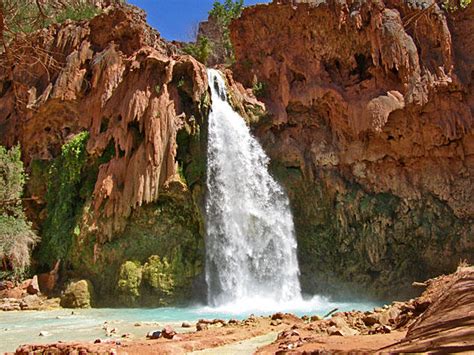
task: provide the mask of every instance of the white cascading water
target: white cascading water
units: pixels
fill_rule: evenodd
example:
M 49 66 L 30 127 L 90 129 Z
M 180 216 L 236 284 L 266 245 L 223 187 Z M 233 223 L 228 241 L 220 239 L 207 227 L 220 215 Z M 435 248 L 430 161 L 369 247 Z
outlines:
M 243 118 L 233 110 L 227 101 L 225 81 L 217 70 L 208 69 L 209 84 L 212 95 L 212 105 L 209 117 L 207 182 L 208 192 L 206 203 L 207 225 L 206 248 L 206 276 L 209 304 L 216 306 L 245 301 L 265 300 L 276 302 L 294 301 L 301 300 L 301 291 L 298 277 L 299 271 L 296 252 L 297 248 L 292 217 L 287 196 L 277 182 L 272 178 L 267 169 L 269 161 L 261 146 L 251 134 Z

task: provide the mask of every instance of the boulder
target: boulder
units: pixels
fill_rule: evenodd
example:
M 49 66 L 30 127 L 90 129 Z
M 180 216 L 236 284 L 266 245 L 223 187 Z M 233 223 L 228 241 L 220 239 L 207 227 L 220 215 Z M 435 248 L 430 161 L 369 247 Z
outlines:
M 36 295 L 28 295 L 23 298 L 20 303 L 20 306 L 22 310 L 39 310 L 42 304 L 42 301 L 39 296 L 35 294 Z
M 376 313 L 372 313 L 367 315 L 362 318 L 363 321 L 366 326 L 371 326 L 377 323 L 380 323 L 379 317 L 380 319 L 380 314 Z
M 31 281 L 29 284 L 26 289 L 27 293 L 31 295 L 35 295 L 39 293 L 40 291 L 39 287 L 38 278 L 36 274 L 31 280 Z
M 329 321 L 331 326 L 328 330 L 328 334 L 331 335 L 351 336 L 359 334 L 360 332 L 354 329 L 352 329 L 342 317 L 334 317 Z
M 207 330 L 208 329 L 208 325 L 209 324 L 205 323 L 198 322 L 196 325 L 196 330 L 199 331 Z
M 281 319 L 279 320 L 283 319 L 284 315 L 284 313 L 280 312 L 273 314 L 271 317 L 272 320 L 276 320 Z
M 191 328 L 192 326 L 192 324 L 190 322 L 184 321 L 181 326 L 183 328 Z
M 165 326 L 162 331 L 161 333 L 162 337 L 166 338 L 167 339 L 173 339 L 173 337 L 177 334 L 175 330 L 171 327 L 169 326 Z
M 91 283 L 87 280 L 79 280 L 70 282 L 63 293 L 61 297 L 61 306 L 65 308 L 91 308 L 91 299 L 93 292 L 93 288 Z
M 148 332 L 146 337 L 149 339 L 158 339 L 162 336 L 162 332 L 158 330 L 156 331 L 152 331 Z

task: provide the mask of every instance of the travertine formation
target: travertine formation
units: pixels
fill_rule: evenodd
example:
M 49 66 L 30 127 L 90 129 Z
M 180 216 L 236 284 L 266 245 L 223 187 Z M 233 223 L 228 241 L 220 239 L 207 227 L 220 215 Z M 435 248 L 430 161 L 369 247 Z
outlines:
M 4 81 L 9 73 L 14 84 L 4 90 L 0 102 L 1 142 L 7 145 L 20 143 L 27 164 L 33 160 L 49 160 L 58 155 L 61 145 L 77 132 L 88 129 L 90 135 L 87 150 L 90 155 L 99 158 L 110 144 L 114 152 L 111 161 L 101 165 L 95 186 L 93 206 L 96 218 L 103 217 L 113 222 L 100 228 L 101 235 L 110 237 L 112 233 L 123 230 L 125 220 L 134 208 L 156 200 L 161 187 L 174 178 L 177 172 L 176 153 L 176 134 L 193 112 L 199 112 L 202 97 L 207 90 L 207 81 L 204 67 L 190 56 L 178 56 L 172 46 L 160 39 L 159 34 L 146 25 L 143 13 L 127 8 L 109 8 L 102 14 L 87 22 L 55 25 L 35 35 L 34 45 L 52 55 L 46 63 L 38 61 L 33 46 L 30 53 L 33 63 L 18 63 L 10 73 L 2 72 Z
M 202 121 L 207 117 L 208 90 L 206 68 L 190 56 L 180 55 L 175 47 L 161 39 L 158 33 L 145 23 L 145 13 L 126 4 L 107 7 L 92 20 L 53 25 L 34 34 L 26 47 L 23 42 L 9 46 L 22 60 L 17 63 L 10 63 L 4 53 L 2 70 L 0 74 L 0 143 L 9 146 L 20 143 L 24 162 L 31 175 L 27 188 L 33 199 L 28 206 L 29 214 L 40 229 L 50 208 L 46 203 L 47 184 L 52 193 L 64 181 L 46 181 L 48 165 L 61 154 L 61 147 L 81 131 L 88 131 L 86 168 L 82 175 L 92 175 L 92 195 L 84 196 L 82 191 L 88 191 L 86 179 L 82 179 L 75 199 L 85 199 L 83 213 L 77 217 L 74 235 L 71 230 L 72 248 L 63 264 L 73 272 L 69 277 L 91 278 L 99 295 L 115 293 L 120 264 L 129 259 L 143 263 L 152 255 L 158 255 L 172 265 L 168 272 L 181 275 L 181 281 L 172 280 L 174 286 L 187 284 L 200 272 L 198 259 L 202 249 L 201 217 L 191 194 L 190 186 L 196 186 L 196 201 L 201 195 L 199 187 L 204 178 L 205 163 L 193 161 L 189 153 L 193 149 L 195 159 L 205 148 L 200 147 Z M 174 297 L 173 292 L 167 289 L 169 299 Z M 178 134 L 182 142 L 178 152 Z M 37 260 L 37 264 L 44 265 L 45 260 Z M 69 241 L 58 241 L 67 245 Z
M 474 245 L 473 235 L 474 201 L 474 153 L 472 71 L 472 23 L 473 5 L 450 14 L 433 1 L 278 1 L 245 9 L 242 16 L 230 25 L 237 62 L 234 67 L 234 77 L 248 87 L 254 87 L 269 110 L 270 116 L 254 129 L 272 159 L 275 172 L 287 186 L 295 214 L 304 286 L 310 292 L 341 291 L 339 285 L 371 287 L 370 293 L 393 296 L 390 284 L 405 278 L 424 278 L 454 269 L 460 258 L 472 258 Z M 406 280 L 395 292 L 409 292 Z
M 461 258 L 471 261 L 474 254 L 474 192 L 473 78 L 474 6 L 449 12 L 433 1 L 381 1 L 295 1 L 282 0 L 247 8 L 230 27 L 237 60 L 231 70 L 225 70 L 231 104 L 246 117 L 272 161 L 272 173 L 287 189 L 294 215 L 303 290 L 309 294 L 360 294 L 393 298 L 412 293 L 411 282 L 454 270 Z M 206 122 L 209 100 L 205 67 L 160 38 L 145 22 L 143 13 L 130 6 L 111 5 L 90 21 L 58 23 L 31 36 L 31 40 L 10 48 L 23 59 L 12 63 L 3 53 L 0 74 L 0 143 L 8 146 L 21 143 L 23 158 L 31 175 L 27 188 L 28 215 L 40 230 L 47 214 L 45 180 L 48 164 L 61 154 L 61 147 L 81 131 L 89 131 L 87 165 L 94 192 L 81 196 L 84 207 L 74 230 L 72 250 L 64 264 L 74 277 L 91 279 L 98 294 L 108 294 L 121 281 L 127 299 L 136 299 L 137 287 L 146 294 L 148 286 L 119 276 L 120 267 L 128 278 L 127 260 L 136 262 L 137 271 L 157 260 L 155 270 L 167 270 L 167 280 L 151 288 L 185 294 L 184 289 L 201 272 L 203 249 L 203 217 L 198 208 L 204 197 Z M 252 87 L 266 108 L 248 94 Z

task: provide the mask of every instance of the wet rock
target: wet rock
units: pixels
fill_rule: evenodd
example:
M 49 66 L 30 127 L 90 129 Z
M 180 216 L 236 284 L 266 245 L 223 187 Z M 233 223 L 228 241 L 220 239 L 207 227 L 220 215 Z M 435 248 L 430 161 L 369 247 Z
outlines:
M 146 337 L 149 339 L 158 339 L 162 336 L 162 332 L 158 330 L 154 331 L 151 331 L 147 333 Z
M 304 260 L 300 261 L 302 287 L 316 291 L 331 287 L 334 293 L 340 291 L 334 285 L 339 281 L 364 293 L 400 297 L 410 292 L 414 276 L 399 272 L 399 266 L 415 267 L 420 259 L 412 257 L 413 253 L 424 260 L 423 274 L 427 276 L 434 272 L 452 270 L 458 260 L 472 254 L 471 228 L 474 211 L 472 188 L 473 165 L 470 161 L 473 150 L 472 67 L 470 55 L 472 26 L 452 25 L 439 2 L 430 2 L 430 15 L 414 32 L 406 26 L 407 16 L 425 17 L 426 11 L 407 9 L 407 1 L 363 1 L 353 2 L 330 0 L 326 1 L 274 1 L 268 5 L 245 9 L 240 17 L 231 23 L 230 34 L 235 52 L 234 77 L 249 89 L 256 83 L 266 84 L 265 102 L 271 115 L 265 129 L 254 130 L 274 163 L 294 167 L 302 173 L 309 166 L 326 172 L 313 177 L 292 175 L 283 169 L 277 172 L 289 188 L 290 204 L 295 205 L 295 230 L 315 230 L 307 241 L 303 233 L 297 237 L 305 243 L 318 238 L 328 242 L 320 245 L 317 252 L 306 249 Z M 315 259 L 323 250 L 336 257 L 320 266 L 321 276 L 313 275 Z M 323 210 L 332 216 L 336 213 L 344 221 L 340 231 L 332 218 L 324 218 L 312 203 L 319 199 Z M 419 227 L 421 214 L 433 228 L 424 232 Z M 337 242 L 329 238 L 319 230 L 337 230 Z M 444 238 L 444 225 L 450 224 L 454 241 Z M 364 63 L 363 75 L 357 80 L 354 75 L 357 64 Z M 371 222 L 383 219 L 384 225 L 374 229 Z M 463 88 L 464 96 L 458 98 L 455 87 Z M 337 197 L 320 197 L 335 191 Z M 397 251 L 392 248 L 392 240 L 397 240 Z M 426 109 L 433 118 L 425 121 Z M 461 146 L 469 153 L 458 154 Z M 261 53 L 271 53 L 264 60 Z M 432 213 L 443 218 L 427 217 Z M 437 253 L 426 245 L 436 246 Z M 318 117 L 324 116 L 325 127 Z M 345 137 L 336 142 L 332 137 Z M 282 2 L 296 6 L 281 6 Z M 397 67 L 395 74 L 388 69 Z M 405 161 L 417 162 L 406 166 Z M 354 281 L 354 274 L 362 281 Z
M 173 337 L 177 334 L 175 330 L 171 327 L 169 326 L 165 326 L 162 331 L 161 334 L 161 336 L 167 339 L 173 339 Z
M 189 322 L 186 322 L 186 321 L 182 323 L 181 326 L 183 328 L 191 328 L 192 326 L 193 325 Z
M 317 321 L 319 321 L 323 319 L 322 317 L 317 315 L 314 315 L 310 317 L 310 321 L 312 322 Z
M 46 331 L 40 331 L 39 336 L 43 336 L 44 337 L 52 335 L 48 332 Z

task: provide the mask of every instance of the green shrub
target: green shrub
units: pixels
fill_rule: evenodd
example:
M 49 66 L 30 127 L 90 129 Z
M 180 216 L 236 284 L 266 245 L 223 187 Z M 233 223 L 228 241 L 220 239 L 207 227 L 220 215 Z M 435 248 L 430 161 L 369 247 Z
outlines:
M 76 1 L 77 4 L 67 6 L 60 11 L 59 13 L 54 16 L 54 20 L 51 22 L 61 23 L 69 19 L 74 21 L 87 20 L 91 19 L 100 13 L 100 9 L 93 4 L 85 1 Z
M 452 12 L 456 11 L 460 9 L 465 9 L 471 2 L 471 0 L 447 0 L 443 1 L 441 6 L 448 12 Z
M 47 207 L 47 218 L 44 225 L 43 232 L 43 238 L 40 249 L 40 259 L 44 262 L 51 264 L 57 260 L 66 257 L 72 242 L 72 232 L 76 224 L 77 215 L 83 206 L 84 200 L 80 195 L 84 169 L 87 159 L 86 145 L 89 138 L 89 132 L 81 132 L 75 136 L 72 140 L 63 145 L 61 155 L 55 159 L 50 168 L 48 175 L 48 190 L 46 195 Z
M 266 97 L 268 93 L 268 88 L 266 83 L 264 82 L 256 82 L 253 86 L 252 90 L 255 96 L 258 98 Z
M 3 14 L 7 41 L 14 33 L 29 33 L 48 26 L 54 23 L 61 23 L 68 19 L 76 21 L 81 20 L 88 20 L 99 14 L 100 9 L 96 7 L 92 1 L 82 0 L 57 0 L 47 1 L 25 0 L 4 0 L 0 2 L 0 10 Z
M 197 60 L 206 65 L 211 54 L 213 49 L 213 43 L 205 36 L 200 36 L 196 44 L 187 44 L 184 48 L 184 52 L 192 56 Z
M 18 278 L 30 264 L 30 252 L 39 239 L 31 227 L 31 223 L 27 221 L 23 210 L 21 197 L 26 179 L 24 172 L 23 164 L 21 160 L 21 152 L 18 146 L 8 150 L 4 147 L 0 145 L 0 259 L 6 263 L 11 264 L 11 275 Z

